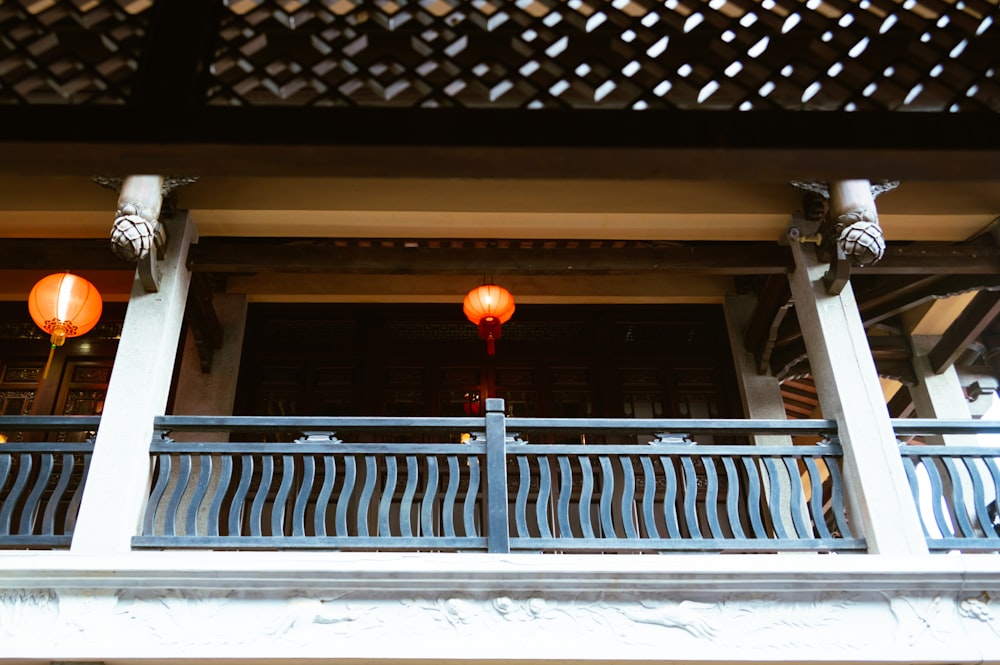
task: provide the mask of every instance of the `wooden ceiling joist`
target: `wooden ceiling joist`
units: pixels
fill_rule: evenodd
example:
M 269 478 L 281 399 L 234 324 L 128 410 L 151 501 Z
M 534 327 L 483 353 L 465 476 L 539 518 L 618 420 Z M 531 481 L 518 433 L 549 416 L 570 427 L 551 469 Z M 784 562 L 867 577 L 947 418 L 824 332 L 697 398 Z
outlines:
M 952 365 L 971 343 L 977 339 L 990 325 L 1000 312 L 1000 291 L 981 291 L 954 321 L 928 355 L 932 369 L 938 373 Z

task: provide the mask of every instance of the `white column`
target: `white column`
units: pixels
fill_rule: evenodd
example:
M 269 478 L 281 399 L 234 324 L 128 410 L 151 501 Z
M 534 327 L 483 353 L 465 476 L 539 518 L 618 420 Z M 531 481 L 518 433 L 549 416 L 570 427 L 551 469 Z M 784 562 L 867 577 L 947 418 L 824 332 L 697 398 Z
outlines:
M 918 384 L 909 388 L 917 417 L 924 418 L 959 420 L 971 420 L 969 407 L 955 367 L 952 365 L 939 374 L 933 371 L 928 356 L 940 337 L 935 335 L 912 335 L 910 339 L 915 353 L 913 364 L 917 378 Z M 925 437 L 929 444 L 970 445 L 969 436 L 943 435 L 945 436 Z
M 844 472 L 851 520 L 862 532 L 872 553 L 902 555 L 927 553 L 927 548 L 902 464 L 875 366 L 850 283 L 837 295 L 828 295 L 822 278 L 828 267 L 816 260 L 814 248 L 792 242 L 791 247 L 796 267 L 789 278 L 794 301 L 824 416 L 836 420 L 844 453 Z
M 198 237 L 194 225 L 185 211 L 165 223 L 170 239 L 165 258 L 159 265 L 162 271 L 160 291 L 147 293 L 137 276 L 134 281 L 83 497 L 71 547 L 72 552 L 92 554 L 129 551 L 132 536 L 136 534 L 146 500 L 150 470 L 149 449 L 153 428 L 153 417 L 164 413 L 169 390 L 191 273 L 185 267 L 189 246 Z

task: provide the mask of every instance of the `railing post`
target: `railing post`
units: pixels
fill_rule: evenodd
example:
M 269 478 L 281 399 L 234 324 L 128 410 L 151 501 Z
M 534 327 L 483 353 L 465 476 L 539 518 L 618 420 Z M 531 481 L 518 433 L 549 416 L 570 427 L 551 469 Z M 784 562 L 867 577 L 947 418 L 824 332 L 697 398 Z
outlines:
M 486 521 L 488 548 L 489 553 L 506 553 L 510 552 L 508 518 L 508 509 L 505 406 L 503 399 L 489 397 L 486 401 L 486 506 Z

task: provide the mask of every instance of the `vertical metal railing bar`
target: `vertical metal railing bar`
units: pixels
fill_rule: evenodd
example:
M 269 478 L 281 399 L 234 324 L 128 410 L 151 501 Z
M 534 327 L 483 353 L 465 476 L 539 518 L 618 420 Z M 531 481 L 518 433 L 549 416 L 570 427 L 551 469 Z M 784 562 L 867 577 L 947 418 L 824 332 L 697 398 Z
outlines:
M 82 456 L 82 466 L 79 480 L 77 484 L 77 488 L 72 495 L 66 511 L 63 532 L 65 534 L 71 534 L 75 527 L 75 523 L 78 513 L 87 477 L 92 456 L 89 451 Z
M 393 535 L 390 522 L 390 513 L 395 492 L 398 485 L 398 470 L 396 457 L 392 455 L 386 455 L 384 459 L 385 473 L 385 481 L 382 493 L 378 502 L 376 536 L 387 537 Z M 400 512 L 404 510 L 401 505 Z
M 226 494 L 228 488 L 232 479 L 233 463 L 233 457 L 229 455 L 222 455 L 219 467 L 219 477 L 214 494 L 209 506 L 209 518 L 208 522 L 207 535 L 217 537 L 220 535 L 220 525 L 222 513 L 222 509 Z
M 664 473 L 665 489 L 663 503 L 664 520 L 667 531 L 667 538 L 678 539 L 682 537 L 676 503 L 677 499 L 678 480 L 672 459 L 667 456 L 660 456 L 659 460 Z
M 152 533 L 154 529 L 156 510 L 160 505 L 169 482 L 172 471 L 172 456 L 168 454 L 160 454 L 155 457 L 154 467 L 153 471 L 157 480 L 150 493 L 149 504 L 153 509 L 147 510 L 143 525 L 143 533 Z M 164 535 L 173 535 L 173 525 L 165 525 Z
M 805 523 L 801 508 L 806 505 L 806 499 L 796 459 L 786 457 L 784 460 L 790 492 L 788 507 L 791 513 L 792 522 L 799 538 L 814 538 L 812 528 Z
M 552 538 L 552 533 L 549 524 L 549 513 L 548 508 L 552 485 L 551 476 L 551 470 L 547 457 L 543 456 L 538 456 L 536 460 L 538 471 L 538 488 L 535 503 L 535 510 L 536 520 L 538 527 L 538 536 L 542 538 Z
M 842 538 L 854 538 L 854 533 L 846 518 L 846 512 L 843 476 L 837 459 L 831 459 L 831 456 L 823 456 L 826 463 L 826 467 L 830 475 L 831 484 L 832 510 L 837 528 Z
M 557 459 L 560 479 L 556 515 L 556 529 L 560 537 L 572 537 L 573 535 L 570 519 L 570 507 L 572 495 L 573 481 L 572 467 L 567 455 L 558 455 Z
M 433 538 L 436 534 L 434 514 L 434 503 L 438 495 L 439 479 L 438 461 L 436 456 L 430 456 L 426 457 L 427 477 L 424 492 L 421 502 L 420 519 L 420 535 Z M 408 465 L 411 457 L 408 457 Z M 415 464 L 416 458 L 412 458 Z
M 479 457 L 473 457 L 468 458 L 469 466 L 469 479 L 468 488 L 464 500 L 463 520 L 465 533 L 466 537 L 478 535 L 475 521 L 476 517 L 477 501 L 477 497 L 482 494 L 481 481 L 481 465 Z M 506 510 L 503 518 L 506 520 Z M 506 522 L 504 522 L 504 529 L 506 530 Z M 488 528 L 484 525 L 483 529 Z
M 314 523 L 314 532 L 317 537 L 326 537 L 327 533 L 326 518 L 336 478 L 336 458 L 332 455 L 323 455 L 323 481 L 316 500 L 313 519 Z
M 460 483 L 460 470 L 458 456 L 450 455 L 447 456 L 448 472 L 448 480 L 442 505 L 442 530 L 445 537 L 456 537 L 455 518 L 456 500 Z M 435 463 L 435 483 L 437 483 L 436 477 L 437 471 L 437 466 Z
M 0 534 L 12 535 L 13 514 L 20 505 L 21 497 L 27 485 L 33 463 L 29 453 L 18 454 L 18 470 L 13 484 L 0 511 Z
M 652 457 L 644 456 L 640 459 L 643 470 L 643 475 L 642 518 L 646 538 L 655 539 L 660 538 L 659 530 L 656 524 L 656 516 L 655 512 L 657 488 L 655 472 Z
M 581 489 L 578 510 L 583 538 L 591 539 L 595 537 L 595 533 L 592 518 L 592 502 L 595 483 L 591 457 L 582 455 L 578 457 L 581 474 Z
M 630 456 L 617 456 L 622 470 L 623 482 L 620 511 L 625 538 L 638 539 L 638 533 L 636 527 L 634 513 L 635 490 L 636 484 L 634 470 Z
M 530 469 L 528 459 L 524 456 L 518 456 L 516 457 L 518 469 L 518 489 L 515 501 L 515 517 L 516 535 L 520 538 L 525 538 L 530 537 L 526 518 L 527 512 L 528 495 L 530 488 Z
M 746 539 L 739 512 L 741 495 L 741 485 L 733 456 L 727 456 L 722 458 L 727 480 L 726 511 L 729 526 L 734 538 L 741 539 Z
M 177 535 L 176 531 L 178 524 L 177 515 L 183 493 L 183 489 L 187 487 L 190 478 L 191 464 L 192 466 L 191 454 L 185 454 L 180 456 L 178 467 L 178 472 L 174 487 L 174 491 L 171 495 L 166 508 L 165 515 L 165 521 L 171 531 L 166 535 Z
M 188 508 L 185 523 L 185 534 L 190 536 L 198 534 L 198 515 L 211 481 L 212 469 L 212 460 L 210 456 L 204 455 L 198 456 L 199 470 L 199 475 L 197 484 L 192 494 Z
M 413 506 L 413 500 L 415 496 L 418 477 L 416 461 L 415 456 L 407 455 L 406 460 L 407 476 L 402 499 L 400 506 L 400 519 L 399 517 L 401 535 L 413 537 L 418 535 L 413 529 L 411 522 L 411 517 Z
M 991 537 L 990 531 L 993 531 L 992 537 L 999 537 L 994 530 L 989 528 L 991 521 L 986 506 L 986 496 L 985 485 L 982 477 L 976 468 L 976 461 L 982 462 L 982 459 L 970 458 L 964 458 L 963 465 L 968 472 L 972 482 L 973 488 L 973 505 L 976 519 L 982 530 L 982 534 L 976 534 L 987 538 Z
M 7 453 L 5 454 L 0 454 L 0 487 L 5 486 L 11 469 L 13 465 L 12 454 Z M 0 512 L 0 516 L 8 512 L 13 510 L 13 506 L 14 498 L 7 495 L 4 499 Z M 10 535 L 9 526 L 5 528 L 0 520 L 0 535 Z
M 56 514 L 69 485 L 75 465 L 75 455 L 71 453 L 63 453 L 57 484 L 52 491 L 43 514 L 41 534 L 50 536 L 55 535 L 55 528 Z M 0 480 L 0 486 L 2 486 L 2 480 Z
M 919 482 L 916 473 L 916 465 L 912 457 L 905 455 L 902 456 L 903 467 L 909 483 L 912 497 L 915 505 L 919 507 L 922 501 L 919 486 Z M 922 512 L 918 508 L 918 513 L 920 516 L 920 520 L 925 539 L 931 539 L 931 533 L 923 517 Z
M 834 537 L 827 527 L 823 507 L 823 484 L 821 474 L 816 459 L 812 457 L 804 457 L 803 460 L 810 483 L 810 496 L 808 506 L 812 524 L 820 538 L 827 539 Z M 823 462 L 827 462 L 826 457 Z
M 347 517 L 350 504 L 350 498 L 353 494 L 357 481 L 357 464 L 355 456 L 351 455 L 344 458 L 344 482 L 338 499 L 335 517 L 335 535 L 345 537 L 349 535 L 347 523 Z
M 307 533 L 306 528 L 309 499 L 315 486 L 316 474 L 316 462 L 314 456 L 306 453 L 302 458 L 302 474 L 301 483 L 295 499 L 292 511 L 291 532 L 292 537 L 305 537 Z
M 766 456 L 761 459 L 766 473 L 769 492 L 766 499 L 772 528 L 777 539 L 790 539 L 781 512 L 781 508 L 784 503 L 782 497 L 783 495 L 778 468 L 773 458 Z M 789 506 L 792 498 L 789 496 Z
M 364 482 L 358 504 L 356 515 L 358 535 L 362 537 L 369 537 L 369 531 L 368 520 L 373 499 L 376 480 L 376 469 L 375 458 L 372 454 L 364 456 L 365 468 L 365 475 Z
M 268 454 L 260 455 L 260 478 L 251 505 L 249 517 L 249 536 L 254 537 L 260 537 L 264 536 L 263 525 L 263 519 L 264 509 L 272 483 L 274 468 L 273 456 Z
M 249 492 L 254 468 L 254 456 L 245 453 L 241 458 L 239 481 L 230 505 L 228 524 L 228 534 L 234 535 L 243 533 L 242 525 L 245 502 Z
M 681 457 L 685 493 L 683 498 L 685 525 L 691 538 L 699 539 L 703 538 L 699 524 L 697 510 L 698 486 L 697 476 L 692 458 L 686 455 Z
M 936 463 L 936 458 L 920 456 L 920 461 L 922 466 L 927 474 L 931 491 L 931 507 L 939 533 L 945 536 L 954 536 L 953 527 L 945 515 L 943 505 L 945 501 L 944 487 Z
M 29 535 L 33 533 L 38 512 L 39 504 L 42 494 L 50 479 L 54 464 L 54 456 L 50 453 L 38 453 L 39 461 L 37 466 L 38 472 L 35 479 L 34 485 L 22 508 L 19 532 L 24 535 Z
M 957 536 L 975 537 L 975 530 L 969 519 L 965 508 L 967 504 L 965 496 L 964 484 L 959 471 L 955 464 L 954 458 L 944 456 L 941 460 L 947 472 L 952 490 L 951 512 Z
M 601 470 L 601 492 L 599 504 L 600 506 L 600 524 L 602 531 L 601 536 L 605 538 L 617 538 L 618 535 L 615 530 L 612 513 L 612 502 L 613 496 L 616 490 L 613 471 L 609 456 L 603 455 L 598 458 Z
M 718 516 L 718 508 L 719 482 L 717 470 L 713 460 L 708 457 L 702 457 L 701 460 L 705 475 L 706 490 L 704 506 L 710 534 L 712 538 L 721 539 L 725 537 L 722 531 Z
M 281 460 L 281 475 L 271 508 L 270 535 L 280 537 L 285 535 L 285 529 L 287 502 L 291 490 L 294 471 L 294 464 L 293 457 L 289 455 L 283 455 L 279 458 L 271 455 L 272 465 L 277 459 Z M 270 486 L 267 491 L 270 495 Z
M 762 486 L 760 478 L 760 471 L 759 460 L 747 456 L 742 459 L 743 466 L 746 473 L 748 486 L 747 493 L 746 509 L 749 517 L 753 537 L 757 539 L 764 539 L 769 537 L 763 520 L 762 507 Z

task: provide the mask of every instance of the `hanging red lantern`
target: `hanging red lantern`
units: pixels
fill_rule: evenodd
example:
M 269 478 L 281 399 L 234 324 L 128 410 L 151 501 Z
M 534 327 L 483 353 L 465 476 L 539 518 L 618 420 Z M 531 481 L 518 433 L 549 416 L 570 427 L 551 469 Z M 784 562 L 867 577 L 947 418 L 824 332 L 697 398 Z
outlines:
M 488 355 L 494 355 L 495 351 L 494 341 L 501 337 L 501 326 L 510 319 L 515 310 L 513 295 L 506 289 L 494 284 L 485 284 L 470 291 L 464 299 L 463 310 L 468 319 L 474 324 L 478 326 L 480 338 L 486 340 Z
M 62 346 L 67 338 L 79 336 L 88 332 L 97 324 L 102 312 L 102 300 L 100 294 L 94 285 L 84 278 L 66 272 L 49 275 L 36 283 L 29 294 L 28 303 L 29 312 L 34 322 L 44 331 L 50 335 L 51 347 L 49 358 L 42 379 L 46 377 L 55 347 Z

